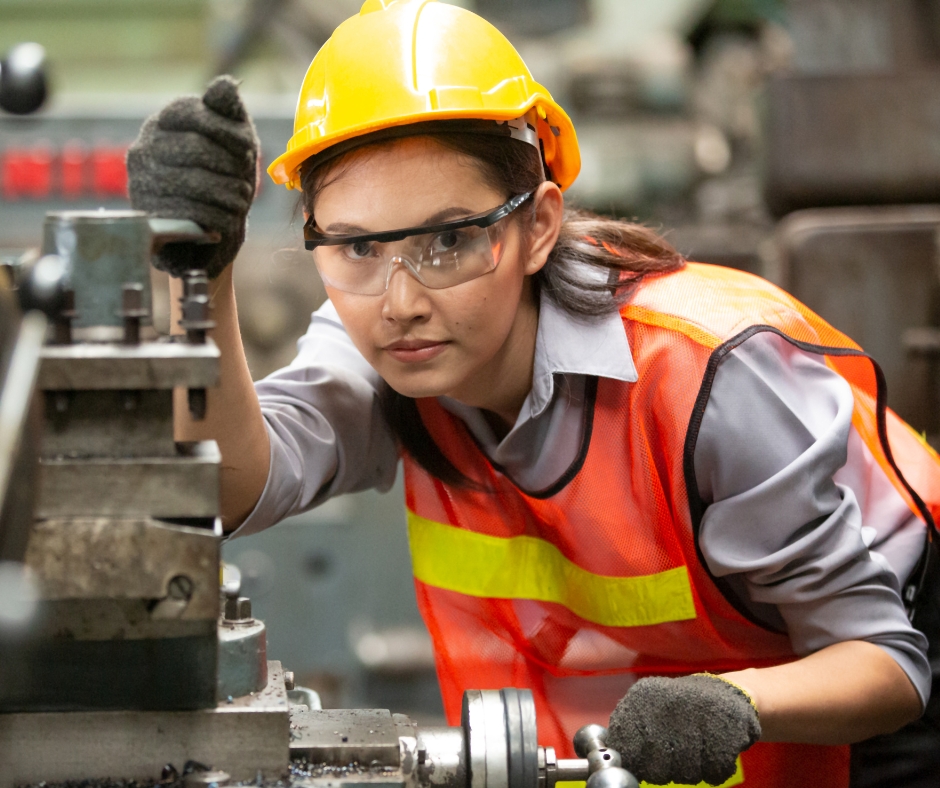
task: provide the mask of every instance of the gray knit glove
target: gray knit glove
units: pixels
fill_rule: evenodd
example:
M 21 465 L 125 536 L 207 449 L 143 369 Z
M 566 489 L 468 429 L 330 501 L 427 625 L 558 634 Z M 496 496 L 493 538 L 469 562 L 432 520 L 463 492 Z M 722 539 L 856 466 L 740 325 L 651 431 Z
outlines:
M 169 244 L 162 249 L 154 265 L 178 277 L 191 268 L 204 268 L 210 278 L 216 278 L 234 259 L 244 240 L 248 213 L 256 190 L 258 175 L 259 142 L 254 126 L 239 96 L 236 81 L 227 75 L 214 79 L 202 97 L 192 96 L 177 98 L 146 120 L 127 154 L 130 199 L 133 207 L 163 218 L 193 220 L 207 231 L 220 233 L 221 241 L 213 245 Z
M 679 678 L 652 677 L 640 679 L 619 703 L 611 716 L 606 744 L 621 754 L 623 765 L 641 780 L 658 785 L 671 783 L 696 784 L 703 781 L 712 785 L 720 785 L 735 773 L 737 756 L 760 738 L 761 730 L 757 711 L 748 695 L 735 685 L 710 674 L 696 674 Z

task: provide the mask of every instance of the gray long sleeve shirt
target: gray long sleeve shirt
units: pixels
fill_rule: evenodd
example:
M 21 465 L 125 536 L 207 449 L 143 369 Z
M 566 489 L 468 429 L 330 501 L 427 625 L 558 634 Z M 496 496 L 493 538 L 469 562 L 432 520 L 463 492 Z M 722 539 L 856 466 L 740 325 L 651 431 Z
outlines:
M 840 641 L 864 640 L 879 646 L 900 664 L 926 704 L 931 685 L 925 637 L 908 623 L 899 592 L 922 551 L 926 533 L 852 427 L 853 398 L 849 385 L 817 356 L 798 349 L 774 333 L 758 333 L 727 355 L 718 368 L 693 455 L 699 493 L 707 505 L 700 529 L 700 547 L 711 574 L 726 579 L 740 603 L 763 624 L 788 634 L 796 654 L 803 656 Z M 272 445 L 268 481 L 256 508 L 234 535 L 251 534 L 336 495 L 370 488 L 389 489 L 396 475 L 397 447 L 377 406 L 378 376 L 353 345 L 329 301 L 315 313 L 292 364 L 255 384 Z M 465 422 L 488 456 L 526 489 L 548 488 L 572 464 L 581 444 L 586 376 L 602 376 L 630 383 L 638 376 L 619 314 L 594 321 L 575 320 L 544 297 L 541 302 L 532 388 L 510 433 L 498 440 L 478 409 L 441 397 L 442 405 Z

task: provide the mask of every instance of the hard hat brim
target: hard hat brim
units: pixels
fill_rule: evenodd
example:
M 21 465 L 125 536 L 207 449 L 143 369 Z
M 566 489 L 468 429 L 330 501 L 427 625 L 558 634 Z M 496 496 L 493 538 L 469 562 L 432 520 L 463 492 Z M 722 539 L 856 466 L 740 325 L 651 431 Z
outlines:
M 580 169 L 580 157 L 577 144 L 557 146 L 554 138 L 566 137 L 576 141 L 575 129 L 568 115 L 548 97 L 537 96 L 530 104 L 513 110 L 487 113 L 476 113 L 471 117 L 465 112 L 430 112 L 424 117 L 407 116 L 402 118 L 378 120 L 327 138 L 309 139 L 309 134 L 296 133 L 288 144 L 287 150 L 269 165 L 267 172 L 274 182 L 300 191 L 300 167 L 308 159 L 335 147 L 339 149 L 337 156 L 356 146 L 343 144 L 363 137 L 363 145 L 378 132 L 401 129 L 400 133 L 391 132 L 388 137 L 400 137 L 434 133 L 426 124 L 437 121 L 482 120 L 503 122 L 514 120 L 534 107 L 544 108 L 545 119 L 539 123 L 538 131 L 546 154 L 547 164 L 552 174 L 552 179 L 564 190 L 574 181 Z M 556 155 L 548 157 L 549 149 Z

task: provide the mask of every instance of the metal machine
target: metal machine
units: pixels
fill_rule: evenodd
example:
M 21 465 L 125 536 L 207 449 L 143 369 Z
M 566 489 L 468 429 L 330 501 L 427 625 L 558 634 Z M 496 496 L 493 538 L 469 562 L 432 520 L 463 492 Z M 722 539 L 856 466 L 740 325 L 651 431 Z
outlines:
M 581 758 L 559 761 L 551 747 L 538 747 L 534 702 L 528 690 L 467 691 L 460 728 L 420 727 L 411 718 L 381 710 L 322 710 L 316 693 L 295 686 L 292 674 L 266 658 L 266 634 L 234 576 L 225 574 L 220 560 L 219 453 L 214 441 L 182 444 L 173 440 L 173 389 L 188 389 L 187 406 L 196 419 L 205 415 L 206 389 L 217 384 L 219 351 L 206 334 L 211 327 L 206 275 L 196 269 L 185 277 L 180 337 L 158 337 L 151 329 L 150 256 L 168 244 L 204 244 L 216 241 L 190 222 L 158 219 L 133 211 L 80 211 L 47 214 L 41 258 L 15 273 L 24 307 L 43 306 L 50 317 L 45 344 L 33 343 L 33 371 L 44 414 L 34 519 L 4 517 L 3 544 L 21 544 L 19 554 L 35 587 L 35 612 L 17 637 L 0 634 L 0 787 L 82 780 L 182 781 L 187 784 L 282 781 L 322 786 L 375 784 L 456 788 L 553 788 L 558 781 L 587 780 L 592 788 L 628 788 L 637 784 L 604 743 L 606 731 L 597 725 L 582 729 L 575 743 Z M 39 337 L 46 322 L 30 312 L 23 324 Z

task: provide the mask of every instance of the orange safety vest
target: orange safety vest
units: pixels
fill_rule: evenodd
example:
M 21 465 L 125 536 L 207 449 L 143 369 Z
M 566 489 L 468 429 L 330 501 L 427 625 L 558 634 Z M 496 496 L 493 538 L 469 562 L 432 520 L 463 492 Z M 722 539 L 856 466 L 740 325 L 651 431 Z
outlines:
M 462 691 L 468 688 L 528 687 L 534 692 L 541 744 L 553 745 L 562 757 L 572 756 L 571 737 L 584 723 L 603 722 L 636 677 L 725 671 L 772 665 L 795 659 L 788 637 L 750 620 L 720 579 L 710 575 L 695 538 L 704 509 L 694 477 L 693 451 L 713 376 L 723 356 L 758 331 L 775 331 L 806 350 L 818 353 L 850 383 L 856 398 L 852 424 L 897 490 L 927 525 L 940 510 L 940 458 L 903 422 L 885 407 L 880 371 L 858 346 L 779 288 L 753 275 L 709 265 L 689 264 L 679 271 L 645 280 L 621 314 L 639 375 L 633 385 L 606 378 L 588 380 L 582 450 L 573 467 L 551 489 L 524 492 L 489 462 L 462 422 L 430 398 L 417 401 L 429 434 L 458 470 L 481 485 L 481 490 L 447 486 L 404 457 L 409 533 L 419 606 L 432 638 L 446 713 L 451 724 L 458 724 Z M 758 743 L 741 755 L 737 775 L 726 784 L 765 788 L 796 788 L 811 784 L 831 788 L 848 785 L 848 747 Z

